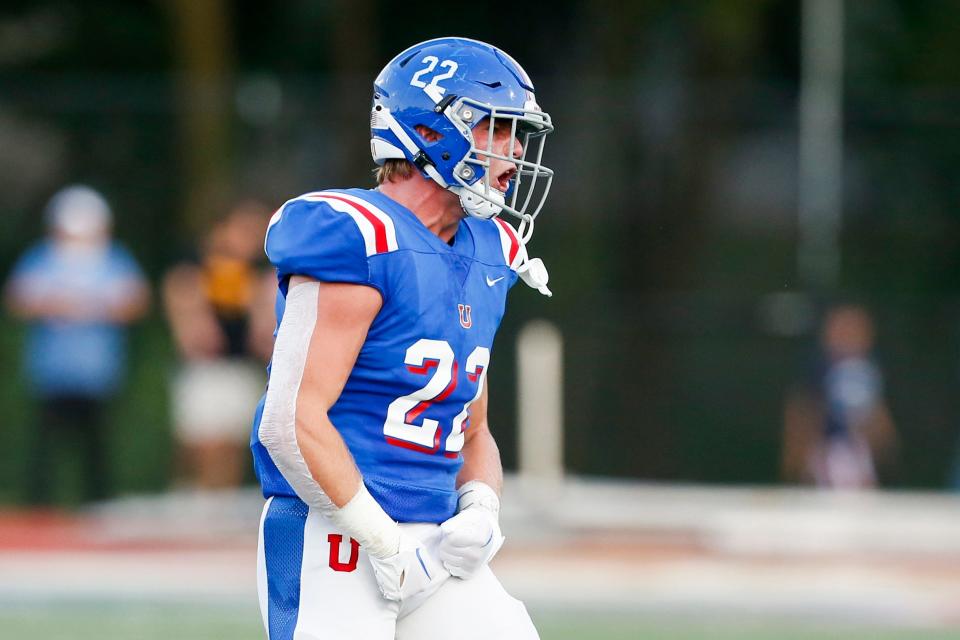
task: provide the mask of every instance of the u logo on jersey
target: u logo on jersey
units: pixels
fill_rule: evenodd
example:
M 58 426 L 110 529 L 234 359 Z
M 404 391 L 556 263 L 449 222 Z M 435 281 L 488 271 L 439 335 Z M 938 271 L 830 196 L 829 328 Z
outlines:
M 468 329 L 472 327 L 471 305 L 458 304 L 459 317 L 460 323 L 463 328 Z

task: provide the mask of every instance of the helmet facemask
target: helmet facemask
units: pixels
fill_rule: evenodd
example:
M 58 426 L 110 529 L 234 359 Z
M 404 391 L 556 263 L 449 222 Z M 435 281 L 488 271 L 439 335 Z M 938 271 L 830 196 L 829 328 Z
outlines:
M 548 195 L 554 174 L 552 170 L 542 165 L 543 148 L 546 136 L 553 130 L 549 115 L 535 107 L 523 109 L 497 107 L 467 98 L 461 98 L 445 109 L 447 117 L 470 144 L 470 148 L 452 172 L 456 184 L 448 187 L 460 196 L 462 206 L 467 214 L 482 218 L 491 218 L 503 211 L 519 219 L 518 233 L 524 243 L 532 236 L 534 222 Z M 495 131 L 504 121 L 510 124 L 510 140 L 519 140 L 523 149 L 519 158 L 493 152 Z M 490 171 L 492 159 L 511 163 L 517 167 L 506 193 L 495 187 L 496 176 L 492 176 Z M 476 140 L 473 130 L 485 118 L 490 122 L 483 140 Z
M 488 44 L 466 38 L 436 38 L 412 46 L 395 57 L 381 71 L 374 83 L 373 110 L 371 117 L 371 154 L 378 165 L 393 159 L 406 159 L 426 178 L 457 195 L 465 214 L 487 220 L 505 212 L 519 221 L 517 229 L 505 222 L 500 226 L 502 242 L 508 236 L 522 244 L 510 265 L 524 282 L 548 296 L 548 276 L 540 258 L 529 258 L 525 246 L 532 236 L 534 224 L 552 185 L 553 171 L 541 165 L 545 136 L 553 130 L 551 118 L 538 107 L 532 82 L 521 66 L 508 54 Z M 502 155 L 494 151 L 493 141 L 503 142 L 502 136 L 509 130 L 511 143 Z M 490 175 L 502 162 L 516 168 L 512 175 Z M 473 134 L 479 123 L 489 120 L 484 140 Z M 439 139 L 424 139 L 418 128 L 423 126 L 440 135 Z M 517 140 L 523 151 L 513 158 Z

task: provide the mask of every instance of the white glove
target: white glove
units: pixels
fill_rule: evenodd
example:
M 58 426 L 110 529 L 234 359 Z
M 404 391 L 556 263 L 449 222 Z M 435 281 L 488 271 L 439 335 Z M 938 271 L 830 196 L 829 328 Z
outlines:
M 450 575 L 419 540 L 411 535 L 401 533 L 399 551 L 393 555 L 382 559 L 370 554 L 370 558 L 379 588 L 385 599 L 396 601 L 403 601 L 415 596 L 427 597 L 441 585 Z
M 361 482 L 356 494 L 345 506 L 331 510 L 328 516 L 337 527 L 358 541 L 370 559 L 380 591 L 385 598 L 394 601 L 402 601 L 415 596 L 422 596 L 416 600 L 421 603 L 451 576 L 420 540 L 406 533 L 387 515 Z
M 489 562 L 505 542 L 498 523 L 499 499 L 492 488 L 480 481 L 471 481 L 462 486 L 458 492 L 460 497 L 457 514 L 441 524 L 442 537 L 438 549 L 438 556 L 449 573 L 457 578 L 468 579 Z

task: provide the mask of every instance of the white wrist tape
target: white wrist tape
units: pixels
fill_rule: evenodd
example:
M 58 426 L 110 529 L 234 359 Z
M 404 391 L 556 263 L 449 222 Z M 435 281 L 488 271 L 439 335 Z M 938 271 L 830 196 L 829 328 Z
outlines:
M 494 489 L 484 482 L 477 480 L 472 480 L 461 486 L 458 490 L 458 502 L 457 513 L 461 512 L 471 507 L 481 507 L 488 510 L 498 517 L 500 508 L 500 501 L 498 496 Z
M 399 525 L 389 517 L 383 509 L 374 499 L 361 481 L 358 491 L 348 503 L 330 513 L 329 517 L 338 527 L 353 538 L 372 556 L 383 559 L 397 554 L 400 546 L 401 531 Z

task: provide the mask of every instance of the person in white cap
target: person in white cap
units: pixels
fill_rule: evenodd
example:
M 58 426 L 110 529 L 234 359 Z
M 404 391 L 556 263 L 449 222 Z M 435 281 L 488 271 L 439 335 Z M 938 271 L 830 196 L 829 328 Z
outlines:
M 108 497 L 111 486 L 104 417 L 106 406 L 122 384 L 125 370 L 125 327 L 145 314 L 149 301 L 149 289 L 138 265 L 129 252 L 111 239 L 111 210 L 103 196 L 89 186 L 73 185 L 58 191 L 45 207 L 49 236 L 26 251 L 17 262 L 6 285 L 5 298 L 10 313 L 27 323 L 28 331 L 23 353 L 27 385 L 38 406 L 38 417 L 30 456 L 26 459 L 30 470 L 27 497 L 32 504 L 50 504 L 55 497 L 52 490 L 59 465 L 54 465 L 53 452 L 60 446 L 82 453 L 84 478 L 80 498 L 88 502 Z

